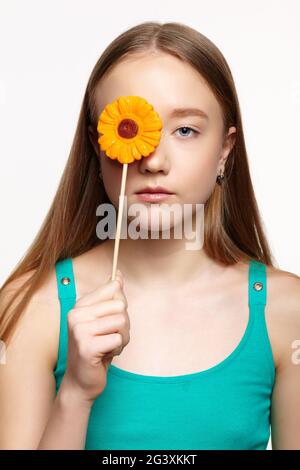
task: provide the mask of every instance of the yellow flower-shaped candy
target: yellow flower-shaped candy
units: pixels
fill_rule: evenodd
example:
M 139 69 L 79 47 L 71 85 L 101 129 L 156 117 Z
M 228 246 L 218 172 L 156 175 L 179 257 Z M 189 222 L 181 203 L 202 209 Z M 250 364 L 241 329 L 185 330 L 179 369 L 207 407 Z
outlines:
M 163 126 L 162 122 L 158 114 L 151 105 L 144 98 L 128 95 L 130 96 L 121 96 L 105 107 L 99 118 L 97 128 L 98 132 L 104 134 L 97 140 L 101 148 L 109 158 L 116 159 L 123 164 L 131 163 L 142 158 L 142 155 L 146 157 L 153 152 L 155 148 L 159 143 L 161 135 L 161 130 Z

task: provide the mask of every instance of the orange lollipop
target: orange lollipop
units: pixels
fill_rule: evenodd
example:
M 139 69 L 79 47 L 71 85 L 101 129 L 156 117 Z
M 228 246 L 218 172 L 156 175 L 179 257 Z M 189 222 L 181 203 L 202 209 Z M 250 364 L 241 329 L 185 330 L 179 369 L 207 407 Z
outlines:
M 152 105 L 147 102 L 144 98 L 128 95 L 130 96 L 121 96 L 106 106 L 100 115 L 97 127 L 98 132 L 103 134 L 98 140 L 101 150 L 105 151 L 106 156 L 112 159 L 117 159 L 123 166 L 118 215 L 113 261 L 112 280 L 115 279 L 120 236 L 122 215 L 127 172 L 128 164 L 150 155 L 158 145 L 161 137 L 162 121 Z

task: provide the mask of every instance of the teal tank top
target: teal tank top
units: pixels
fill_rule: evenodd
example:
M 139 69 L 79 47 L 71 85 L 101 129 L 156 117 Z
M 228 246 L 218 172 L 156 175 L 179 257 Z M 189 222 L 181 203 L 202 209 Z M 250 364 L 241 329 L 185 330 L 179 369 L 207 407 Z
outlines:
M 249 314 L 247 326 L 237 347 L 224 360 L 210 368 L 199 372 L 175 376 L 161 376 L 143 375 L 125 370 L 111 364 L 108 369 L 107 382 L 105 389 L 95 400 L 91 409 L 87 428 L 85 450 L 151 450 L 176 449 L 203 450 L 266 450 L 270 435 L 270 421 L 271 399 L 275 378 L 275 366 L 264 313 L 267 289 L 265 264 L 250 259 L 248 271 L 248 296 Z M 67 365 L 68 336 L 67 319 L 68 312 L 76 303 L 76 288 L 71 258 L 67 258 L 56 263 L 57 284 L 61 310 L 58 358 L 54 372 L 57 394 Z

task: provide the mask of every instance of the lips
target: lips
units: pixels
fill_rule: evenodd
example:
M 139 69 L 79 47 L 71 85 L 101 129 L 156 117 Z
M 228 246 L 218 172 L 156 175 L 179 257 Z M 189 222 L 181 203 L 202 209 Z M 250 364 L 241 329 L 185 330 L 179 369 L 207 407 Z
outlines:
M 141 201 L 146 202 L 155 203 L 160 202 L 171 197 L 173 197 L 173 195 L 168 193 L 137 193 L 137 196 Z
M 174 194 L 166 188 L 165 188 L 161 186 L 152 187 L 149 186 L 137 191 L 136 194 Z
M 161 186 L 152 187 L 148 186 L 136 192 L 137 196 L 140 200 L 144 202 L 157 203 L 162 201 L 173 196 L 175 194 L 166 188 L 165 188 Z

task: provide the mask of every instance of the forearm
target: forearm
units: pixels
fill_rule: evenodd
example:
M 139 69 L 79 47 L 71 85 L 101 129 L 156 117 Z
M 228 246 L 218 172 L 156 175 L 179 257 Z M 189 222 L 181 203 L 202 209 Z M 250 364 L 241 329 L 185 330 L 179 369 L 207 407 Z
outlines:
M 85 448 L 85 444 L 86 434 L 90 412 L 92 404 L 78 398 L 69 387 L 65 387 L 63 380 L 54 402 L 50 417 L 38 446 L 37 450 L 52 450 L 56 449 L 73 450 L 81 450 Z

